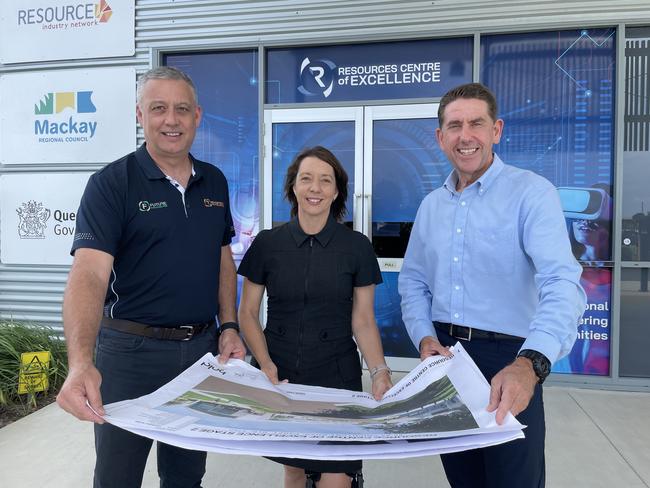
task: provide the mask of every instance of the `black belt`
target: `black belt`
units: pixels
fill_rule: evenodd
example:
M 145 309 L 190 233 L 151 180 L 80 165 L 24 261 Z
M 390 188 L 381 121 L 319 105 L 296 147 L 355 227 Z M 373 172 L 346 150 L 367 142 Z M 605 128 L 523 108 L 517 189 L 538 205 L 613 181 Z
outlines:
M 154 338 L 164 340 L 189 341 L 194 337 L 201 334 L 216 324 L 215 320 L 209 321 L 210 322 L 185 324 L 172 327 L 160 327 L 152 326 L 128 320 L 118 319 L 103 317 L 101 323 L 102 326 L 108 328 L 131 334 Z
M 438 329 L 448 334 L 453 337 L 461 340 L 470 341 L 474 339 L 511 340 L 523 340 L 523 338 L 516 336 L 490 331 L 467 327 L 449 323 L 445 323 L 433 321 L 434 326 Z

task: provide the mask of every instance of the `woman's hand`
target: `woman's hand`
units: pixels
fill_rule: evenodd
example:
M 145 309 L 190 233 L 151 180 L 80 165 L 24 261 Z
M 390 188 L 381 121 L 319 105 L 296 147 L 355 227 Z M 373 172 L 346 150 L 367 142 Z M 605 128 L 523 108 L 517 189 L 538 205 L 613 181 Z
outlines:
M 388 369 L 376 372 L 372 378 L 372 393 L 374 398 L 378 401 L 382 399 L 384 394 L 393 386 L 390 374 L 390 370 Z
M 270 359 L 263 364 L 260 364 L 260 368 L 265 374 L 268 378 L 273 384 L 286 383 L 289 381 L 285 380 L 280 381 L 278 378 L 278 373 L 276 365 Z

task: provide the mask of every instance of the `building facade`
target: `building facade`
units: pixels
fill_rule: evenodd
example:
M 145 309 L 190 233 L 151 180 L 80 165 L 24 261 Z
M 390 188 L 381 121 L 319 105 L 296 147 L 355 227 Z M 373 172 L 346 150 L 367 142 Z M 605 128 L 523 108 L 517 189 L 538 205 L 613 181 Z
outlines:
M 649 389 L 650 365 L 644 354 L 650 345 L 650 295 L 648 288 L 650 261 L 650 10 L 645 1 L 420 1 L 189 1 L 117 0 L 78 5 L 62 0 L 37 0 L 33 9 L 13 0 L 2 5 L 3 22 L 19 36 L 58 36 L 33 49 L 22 48 L 4 34 L 0 70 L 0 157 L 0 314 L 1 318 L 51 323 L 61 328 L 61 301 L 70 261 L 69 250 L 78 200 L 88 175 L 121 155 L 134 149 L 143 137 L 135 122 L 135 75 L 155 65 L 168 64 L 186 70 L 196 82 L 204 116 L 192 152 L 221 168 L 228 177 L 237 232 L 232 251 L 240 259 L 258 231 L 288 220 L 288 207 L 281 197 L 282 177 L 293 156 L 304 146 L 324 144 L 339 156 L 350 176 L 348 225 L 370 236 L 385 280 L 377 289 L 376 312 L 387 354 L 394 368 L 411 369 L 415 354 L 401 322 L 396 280 L 416 209 L 424 196 L 442 183 L 450 169 L 434 138 L 438 102 L 446 90 L 462 82 L 481 81 L 495 91 L 505 123 L 504 137 L 496 150 L 506 162 L 535 171 L 557 185 L 576 256 L 584 264 L 583 284 L 590 298 L 573 352 L 555 365 L 552 382 L 618 389 Z

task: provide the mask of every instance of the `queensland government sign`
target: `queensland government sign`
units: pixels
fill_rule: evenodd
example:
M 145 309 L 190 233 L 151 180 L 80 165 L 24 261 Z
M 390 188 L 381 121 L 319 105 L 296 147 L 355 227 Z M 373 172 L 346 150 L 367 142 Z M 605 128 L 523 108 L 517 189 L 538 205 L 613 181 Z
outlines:
M 4 209 L 0 225 L 0 261 L 4 264 L 48 265 L 64 265 L 72 263 L 70 252 L 75 230 L 78 207 L 90 173 L 47 173 L 31 174 L 7 174 L 0 176 L 0 208 Z

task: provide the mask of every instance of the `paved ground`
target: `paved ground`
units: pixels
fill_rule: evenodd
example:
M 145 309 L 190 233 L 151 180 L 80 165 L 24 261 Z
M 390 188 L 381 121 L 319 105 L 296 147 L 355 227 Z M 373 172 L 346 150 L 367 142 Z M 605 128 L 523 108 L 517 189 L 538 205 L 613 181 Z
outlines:
M 650 394 L 547 387 L 545 391 L 548 430 L 547 453 L 547 487 L 552 488 L 596 488 L 601 487 L 650 488 Z M 91 487 L 94 460 L 92 426 L 75 420 L 53 404 L 0 430 L 0 488 L 34 487 L 70 488 Z M 204 480 L 204 488 L 258 488 L 281 487 L 282 469 L 273 462 L 257 457 L 209 454 L 207 474 Z M 438 457 L 425 457 L 406 460 L 384 461 L 366 461 L 364 473 L 367 488 L 441 488 L 447 486 Z M 158 487 L 153 454 L 147 467 L 144 487 Z

